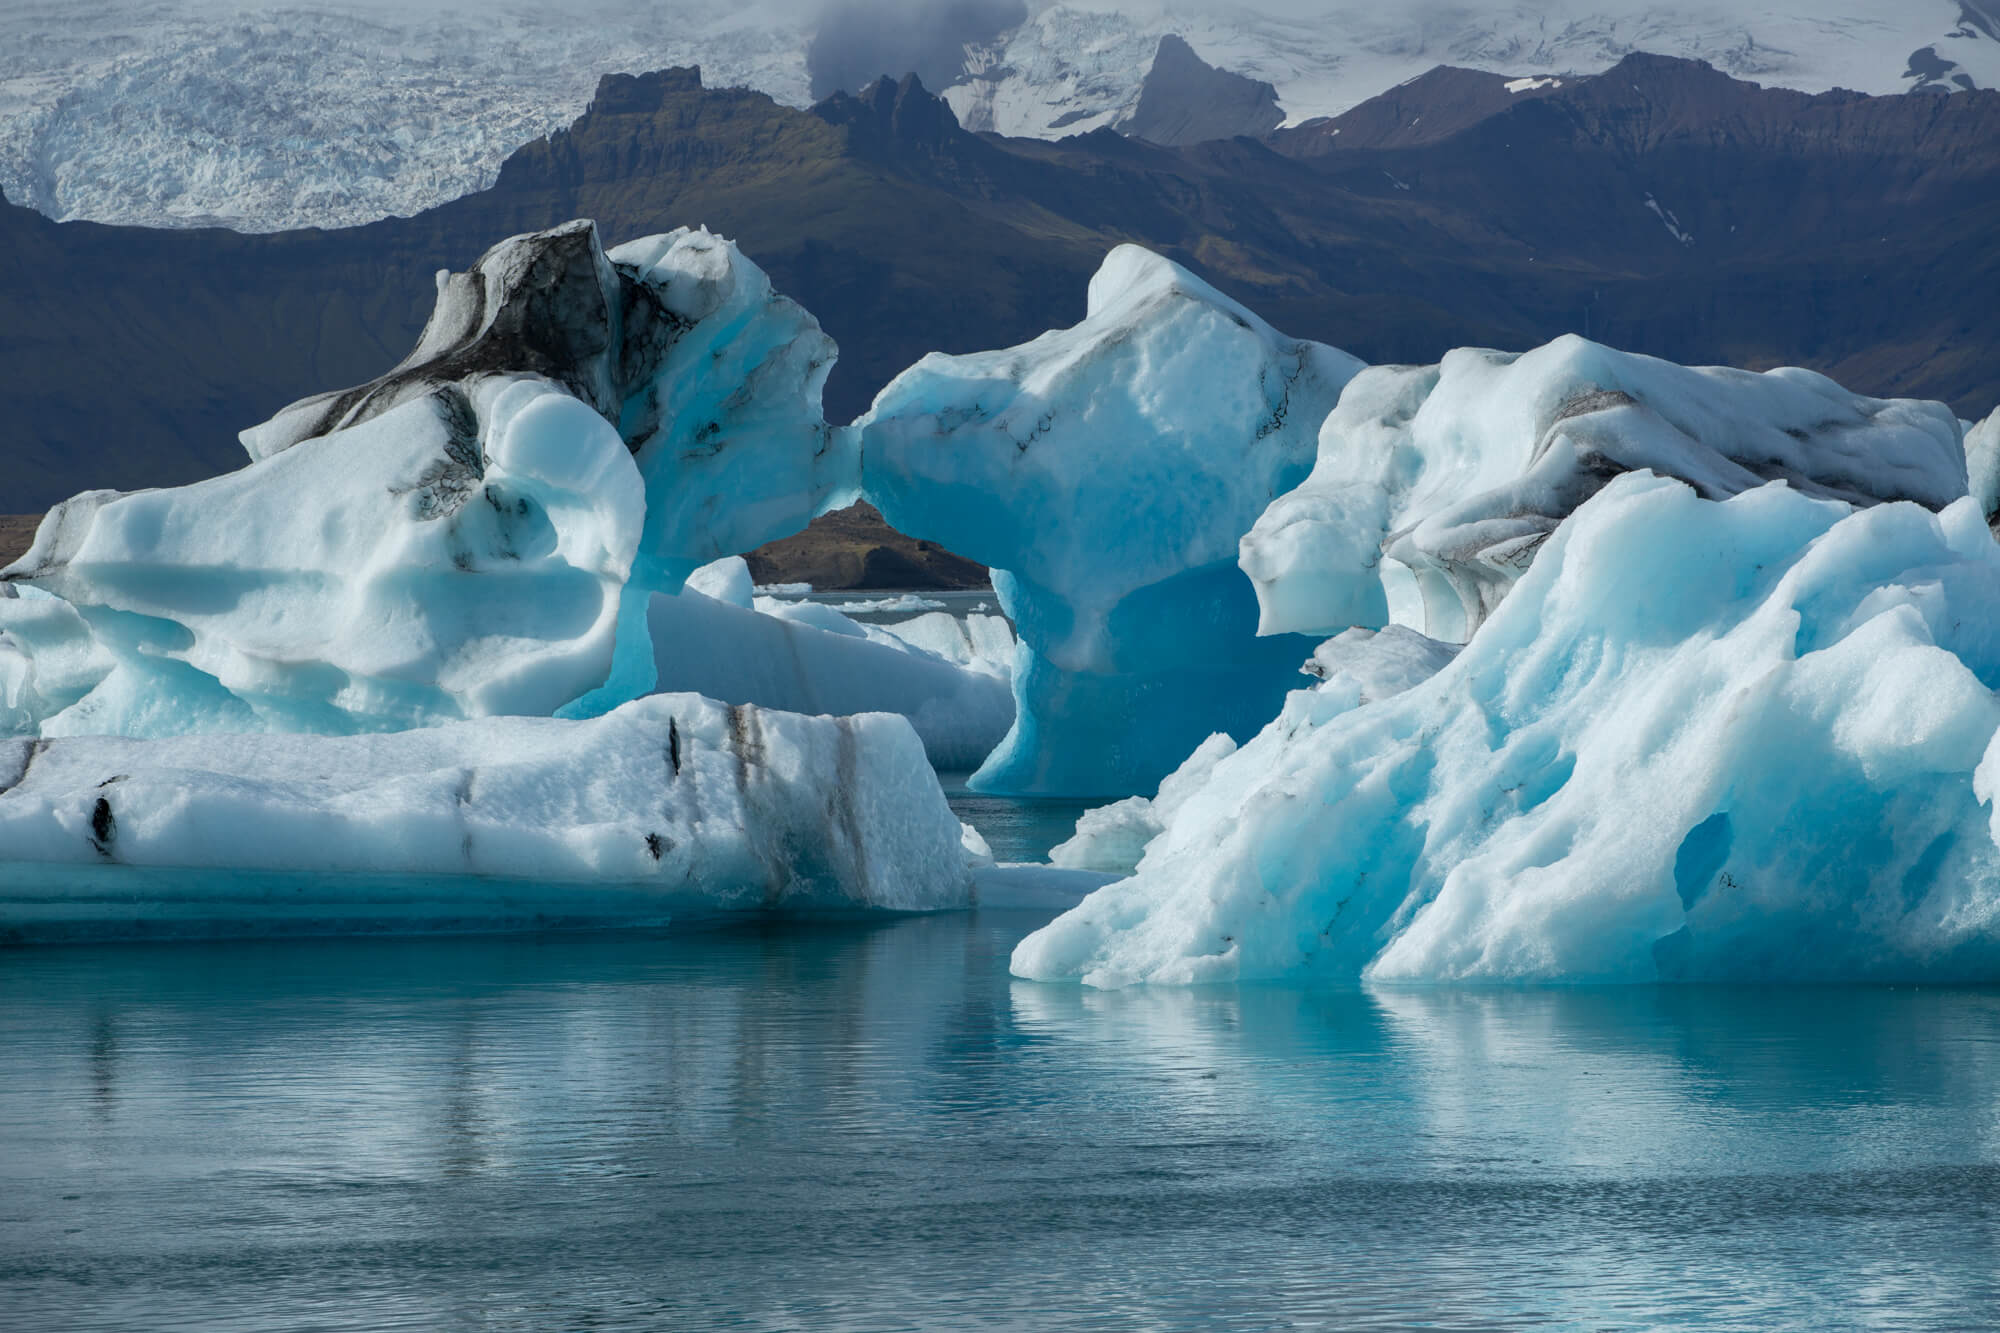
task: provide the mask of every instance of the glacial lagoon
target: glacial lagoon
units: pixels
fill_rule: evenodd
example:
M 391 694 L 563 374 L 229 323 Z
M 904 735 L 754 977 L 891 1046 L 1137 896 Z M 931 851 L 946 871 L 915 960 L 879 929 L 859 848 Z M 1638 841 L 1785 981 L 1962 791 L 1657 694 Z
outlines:
M 770 924 L 682 934 L 55 947 L 0 953 L 0 1323 L 5 1329 L 208 1330 L 1571 1328 L 1930 1329 L 1992 1327 L 2000 1291 L 2000 990 L 1923 988 L 1145 988 L 1109 993 L 1009 978 L 1009 951 L 1043 916 L 987 911 L 848 923 Z

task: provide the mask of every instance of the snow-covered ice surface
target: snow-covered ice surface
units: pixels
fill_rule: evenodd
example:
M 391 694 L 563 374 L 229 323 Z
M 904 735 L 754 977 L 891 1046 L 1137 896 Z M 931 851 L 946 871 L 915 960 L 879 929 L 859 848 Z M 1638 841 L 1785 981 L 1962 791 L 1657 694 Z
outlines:
M 1153 787 L 1204 737 L 1217 730 L 1247 737 L 1273 713 L 1309 644 L 1256 638 L 1254 596 L 1235 565 L 1238 540 L 1272 499 L 1300 481 L 1311 464 L 1316 429 L 1361 363 L 1336 349 L 1288 338 L 1175 264 L 1129 244 L 1113 251 L 1091 281 L 1085 321 L 1015 348 L 958 356 L 931 354 L 890 383 L 858 424 L 866 494 L 894 527 L 992 567 L 996 594 L 1019 631 L 1013 731 L 971 782 L 985 792 L 1120 796 Z
M 161 0 L 141 5 L 82 0 L 0 0 L 0 192 L 55 217 L 171 226 L 214 222 L 250 231 L 349 225 L 416 211 L 490 185 L 508 152 L 575 119 L 602 75 L 699 63 L 709 86 L 751 86 L 795 107 L 808 103 L 811 13 L 794 4 L 697 5 L 686 0 L 579 0 L 558 12 L 513 0 L 472 11 L 369 0 Z M 1111 125 L 1130 115 L 1161 35 L 1181 34 L 1207 62 L 1274 84 L 1293 121 L 1340 112 L 1440 63 L 1522 75 L 1602 71 L 1635 49 L 1707 60 L 1739 78 L 1815 91 L 1837 86 L 1890 94 L 1926 78 L 1933 87 L 2000 87 L 2000 18 L 1990 0 L 1923 0 L 1888 8 L 1873 0 L 1782 0 L 1749 9 L 1691 0 L 1641 5 L 1635 0 L 1557 0 L 1556 4 L 1384 6 L 1341 0 L 1259 5 L 1083 2 L 1032 6 L 1031 20 L 999 43 L 967 52 L 968 78 L 945 93 L 968 127 L 1049 138 Z
M 1616 479 L 1560 527 L 1514 590 L 1456 658 L 1421 684 L 1369 703 L 1332 654 L 1325 683 L 1294 695 L 1265 732 L 1218 763 L 1148 848 L 1135 876 L 1106 888 L 1019 945 L 1012 966 L 1021 976 L 1111 986 L 1289 976 L 1355 980 L 1988 979 L 2000 973 L 2000 743 L 1999 550 L 1974 499 L 1935 513 L 1909 502 L 1859 509 L 1773 484 L 1715 503 L 1677 481 L 1636 473 Z
M 1812 371 L 1784 368 L 1760 374 L 1725 368 L 1690 368 L 1565 336 L 1523 355 L 1459 348 L 1434 367 L 1374 367 L 1358 375 L 1320 430 L 1318 459 L 1309 480 L 1268 508 L 1242 542 L 1241 566 L 1257 587 L 1262 631 L 1330 634 L 1346 628 L 1406 624 L 1436 638 L 1462 642 L 1499 602 L 1561 519 L 1619 472 L 1647 468 L 1685 480 L 1713 500 L 1780 478 L 1805 491 L 1860 502 L 1907 499 L 1938 508 L 1967 493 L 1966 458 L 1959 423 L 1941 403 L 1863 398 Z
M 806 718 L 679 695 L 650 697 L 593 720 L 491 719 L 379 736 L 206 736 L 144 742 L 105 737 L 0 742 L 0 937 L 21 939 L 539 928 L 659 924 L 682 915 L 745 910 L 936 909 L 967 906 L 973 885 L 960 831 L 908 725 L 899 717 Z

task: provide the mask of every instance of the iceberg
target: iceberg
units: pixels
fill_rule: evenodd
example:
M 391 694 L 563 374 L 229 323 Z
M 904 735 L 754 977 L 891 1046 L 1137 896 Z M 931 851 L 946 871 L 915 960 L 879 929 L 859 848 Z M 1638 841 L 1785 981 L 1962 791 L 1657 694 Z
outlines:
M 184 487 L 127 494 L 94 491 L 66 501 L 45 519 L 31 548 L 3 577 L 41 595 L 0 600 L 0 625 L 22 658 L 18 730 L 146 736 L 205 731 L 353 732 L 499 714 L 550 714 L 606 681 L 615 659 L 621 598 L 641 535 L 645 501 L 631 457 L 614 430 L 576 398 L 535 379 L 488 379 L 468 396 L 452 385 L 334 435 L 306 441 L 237 472 Z
M 263 459 L 306 440 L 344 431 L 448 385 L 467 391 L 488 377 L 532 376 L 551 381 L 602 416 L 628 446 L 644 485 L 647 509 L 640 553 L 643 582 L 669 592 L 696 567 L 797 531 L 820 512 L 852 502 L 859 477 L 847 436 L 824 422 L 820 396 L 838 351 L 808 311 L 773 290 L 767 275 L 727 240 L 686 227 L 603 251 L 594 222 L 580 220 L 499 242 L 465 274 L 439 273 L 437 304 L 416 348 L 399 365 L 370 384 L 304 399 L 241 435 L 252 459 Z
M 1964 423 L 1969 492 L 1979 503 L 1991 527 L 2000 516 L 2000 409 L 1996 411 L 1979 423 Z
M 802 718 L 680 694 L 638 700 L 591 721 L 499 717 L 389 734 L 345 737 L 250 735 L 137 740 L 111 737 L 0 740 L 0 937 L 14 940 L 655 925 L 690 915 L 766 910 L 941 910 L 972 903 L 973 866 L 954 818 L 910 728 L 900 717 Z
M 1011 681 L 1018 645 L 1011 626 L 1003 616 L 974 612 L 961 618 L 944 611 L 922 613 L 909 619 L 873 626 L 911 646 L 953 662 L 967 669 Z
M 1090 283 L 1085 321 L 1014 348 L 957 356 L 931 354 L 890 383 L 857 424 L 865 493 L 895 528 L 993 567 L 996 593 L 1019 633 L 1013 729 L 970 784 L 989 792 L 1120 796 L 1154 787 L 1204 736 L 1220 731 L 1247 739 L 1275 710 L 1310 642 L 1257 639 L 1255 596 L 1236 566 L 1239 540 L 1273 499 L 1306 477 L 1319 425 L 1361 363 L 1332 348 L 1283 336 L 1231 299 L 1160 256 L 1130 245 L 1114 249 Z
M 793 608 L 761 598 L 756 606 L 703 594 L 697 585 L 719 588 L 732 561 L 698 570 L 679 595 L 655 595 L 648 616 L 660 691 L 689 691 L 720 700 L 804 714 L 896 713 L 908 719 L 920 738 L 932 767 L 963 771 L 976 767 L 1008 732 L 1014 718 L 1014 700 L 1005 675 L 971 668 L 877 627 L 860 625 L 825 607 L 812 607 L 813 614 L 791 615 Z M 749 575 L 745 566 L 736 579 L 747 594 Z
M 1291 695 L 1278 718 L 1182 796 L 1131 877 L 1103 889 L 1020 944 L 1011 963 L 1019 976 L 1108 986 L 1299 976 L 1348 981 L 1987 980 L 2000 976 L 2000 696 L 2000 554 L 1977 499 L 1961 498 L 1937 513 L 1909 501 L 1862 508 L 1770 484 L 1712 502 L 1684 482 L 1636 472 L 1613 479 L 1555 530 L 1510 593 L 1456 655 L 1358 637 L 1318 654 L 1325 680 Z
M 658 680 L 647 623 L 653 594 L 674 592 L 697 567 L 803 527 L 821 508 L 850 500 L 859 481 L 849 436 L 826 427 L 819 396 L 835 350 L 815 322 L 727 241 L 688 228 L 602 251 L 592 222 L 575 222 L 497 244 L 467 274 L 439 274 L 437 306 L 414 352 L 372 384 L 306 399 L 242 434 L 250 466 L 192 486 L 126 495 L 103 491 L 73 498 L 48 516 L 32 549 L 2 577 L 61 599 L 60 607 L 17 597 L 0 602 L 0 630 L 9 646 L 0 675 L 9 730 L 50 735 L 269 731 L 342 734 L 499 715 L 593 715 L 650 691 Z
M 1506 595 L 1560 521 L 1617 475 L 1642 468 L 1678 478 L 1708 499 L 1721 499 L 1781 478 L 1803 493 L 1864 504 L 1904 499 L 1939 509 L 1967 493 L 1966 459 L 1958 422 L 1941 403 L 1863 398 L 1814 372 L 1788 368 L 1759 373 L 1723 368 L 1693 368 L 1610 349 L 1571 335 L 1524 354 L 1460 348 L 1431 367 L 1375 367 L 1358 374 L 1322 427 L 1312 476 L 1270 506 L 1241 542 L 1241 566 L 1257 589 L 1260 632 L 1328 635 L 1352 627 L 1409 626 L 1432 638 L 1463 642 Z

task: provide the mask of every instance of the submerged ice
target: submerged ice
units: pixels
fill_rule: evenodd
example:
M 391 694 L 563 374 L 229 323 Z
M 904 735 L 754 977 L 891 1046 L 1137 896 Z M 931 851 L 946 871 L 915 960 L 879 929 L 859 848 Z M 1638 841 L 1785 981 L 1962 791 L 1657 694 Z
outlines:
M 1999 553 L 1976 500 L 1958 500 L 1938 515 L 1910 502 L 1861 509 L 1769 485 L 1714 503 L 1681 482 L 1638 473 L 1613 481 L 1565 522 L 1461 652 L 1435 654 L 1436 674 L 1402 647 L 1403 677 L 1371 697 L 1383 663 L 1366 635 L 1323 654 L 1324 683 L 1293 695 L 1278 718 L 1178 801 L 1132 877 L 1105 889 L 1020 944 L 1013 961 L 1019 975 L 1111 985 L 1302 975 L 1370 980 L 1963 979 L 2000 976 L 2000 742 Z

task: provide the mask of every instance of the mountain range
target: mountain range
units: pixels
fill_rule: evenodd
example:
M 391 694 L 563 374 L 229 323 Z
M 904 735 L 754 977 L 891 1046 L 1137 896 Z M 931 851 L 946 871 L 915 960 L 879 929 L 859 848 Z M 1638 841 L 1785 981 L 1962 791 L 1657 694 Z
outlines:
M 1944 398 L 1963 416 L 1984 415 L 2000 397 L 2000 257 L 1991 241 L 2000 188 L 2000 92 L 1929 96 L 1800 93 L 1742 82 L 1699 62 L 1638 54 L 1596 77 L 1521 78 L 1443 67 L 1337 115 L 1250 137 L 1167 147 L 1101 130 L 1053 142 L 973 133 L 912 77 L 798 109 L 746 89 L 708 89 L 693 69 L 606 78 L 574 125 L 516 149 L 490 187 L 415 215 L 352 228 L 260 234 L 57 223 L 26 207 L 0 203 L 0 237 L 11 275 L 0 291 L 0 374 L 11 410 L 2 510 L 36 510 L 80 488 L 171 484 L 242 464 L 234 433 L 299 395 L 369 380 L 407 351 L 432 304 L 438 268 L 464 268 L 496 239 L 581 216 L 595 218 L 609 241 L 700 223 L 732 237 L 820 319 L 842 349 L 827 395 L 830 418 L 851 418 L 887 379 L 924 353 L 1005 346 L 1080 317 L 1087 278 L 1111 245 L 1135 240 L 1188 265 L 1289 332 L 1333 343 L 1373 362 L 1431 361 L 1453 345 L 1528 347 L 1567 331 L 1685 362 L 1816 366 L 1861 392 Z
M 0 0 L 0 192 L 53 218 L 168 226 L 226 225 L 243 232 L 345 226 L 415 213 L 490 186 L 513 148 L 571 123 L 605 74 L 700 64 L 712 87 L 749 87 L 795 109 L 915 69 L 968 129 L 1051 139 L 1108 127 L 1177 143 L 1188 128 L 1262 131 L 1271 105 L 1287 125 L 1336 114 L 1440 64 L 1520 76 L 1598 74 L 1637 50 L 1704 60 L 1737 77 L 1810 93 L 1843 87 L 1874 94 L 2000 86 L 2000 0 L 1767 0 L 1751 8 L 1688 0 L 1432 0 L 1394 5 L 1342 0 L 748 0 L 726 7 L 676 0 L 496 0 L 474 7 L 447 0 Z M 1144 102 L 1148 77 L 1171 80 L 1182 49 L 1228 78 L 1207 80 L 1211 98 L 1163 119 Z

